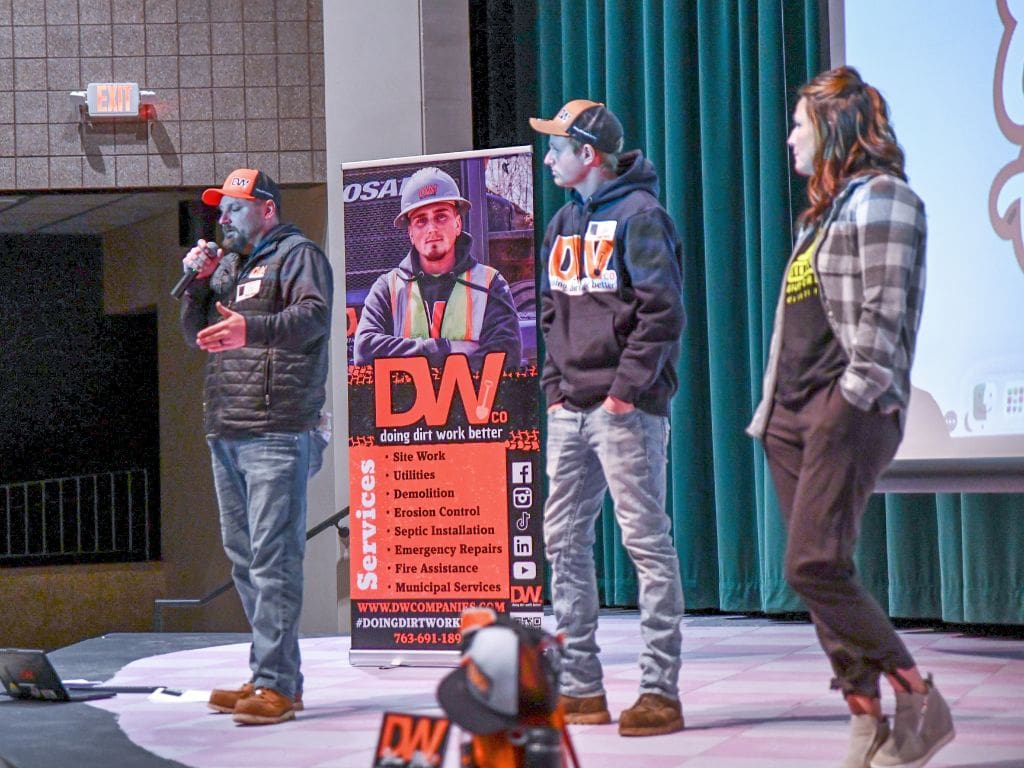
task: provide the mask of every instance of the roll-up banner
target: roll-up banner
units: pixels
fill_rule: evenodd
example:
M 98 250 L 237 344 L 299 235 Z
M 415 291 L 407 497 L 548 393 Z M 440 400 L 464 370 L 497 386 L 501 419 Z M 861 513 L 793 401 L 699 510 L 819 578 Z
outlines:
M 353 665 L 457 664 L 460 614 L 465 607 L 482 605 L 539 627 L 542 611 L 543 554 L 541 536 L 539 394 L 531 148 L 513 148 L 343 164 L 348 363 L 352 632 L 350 660 Z

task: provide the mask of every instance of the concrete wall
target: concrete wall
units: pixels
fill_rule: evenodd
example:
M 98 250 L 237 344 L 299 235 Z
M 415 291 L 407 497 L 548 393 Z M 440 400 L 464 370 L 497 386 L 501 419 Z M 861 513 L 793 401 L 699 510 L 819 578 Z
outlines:
M 120 564 L 6 569 L 0 581 L 0 604 L 4 605 L 0 646 L 55 649 L 84 639 L 112 632 L 145 632 L 151 629 L 153 599 L 164 594 L 165 564 L 157 563 Z
M 0 0 L 0 190 L 12 191 L 71 189 L 171 187 L 214 184 L 236 167 L 261 167 L 283 183 L 323 182 L 325 175 L 325 127 L 323 107 L 323 36 L 321 0 L 127 0 Z M 136 82 L 141 89 L 155 91 L 156 118 L 147 131 L 130 121 L 99 123 L 83 129 L 71 92 L 84 90 L 89 82 Z

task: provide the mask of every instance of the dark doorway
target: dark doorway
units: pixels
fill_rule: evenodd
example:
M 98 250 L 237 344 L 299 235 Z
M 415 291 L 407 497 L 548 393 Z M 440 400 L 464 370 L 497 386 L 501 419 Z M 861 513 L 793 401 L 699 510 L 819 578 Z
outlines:
M 103 311 L 102 242 L 98 236 L 0 235 L 0 330 L 4 339 L 0 347 L 0 502 L 0 565 L 159 558 L 159 409 L 157 379 L 157 324 L 155 311 L 127 316 L 106 316 Z

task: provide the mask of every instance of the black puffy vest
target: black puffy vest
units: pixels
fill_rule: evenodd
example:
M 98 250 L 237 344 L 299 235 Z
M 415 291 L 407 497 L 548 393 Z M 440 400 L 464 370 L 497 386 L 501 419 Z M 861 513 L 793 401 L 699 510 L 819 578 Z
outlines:
M 204 410 L 204 425 L 207 434 L 235 435 L 306 431 L 316 426 L 325 398 L 325 384 L 328 368 L 329 330 L 301 349 L 249 346 L 210 355 L 206 366 Z M 281 266 L 287 258 L 326 258 L 317 246 L 289 226 L 278 239 L 264 244 L 245 262 L 236 254 L 227 254 L 211 280 L 211 287 L 225 306 L 250 317 L 281 312 L 284 308 L 280 277 Z M 255 281 L 260 280 L 257 293 L 237 304 L 237 286 Z M 207 325 L 222 320 L 211 298 Z M 310 249 L 311 253 L 292 253 L 298 249 Z

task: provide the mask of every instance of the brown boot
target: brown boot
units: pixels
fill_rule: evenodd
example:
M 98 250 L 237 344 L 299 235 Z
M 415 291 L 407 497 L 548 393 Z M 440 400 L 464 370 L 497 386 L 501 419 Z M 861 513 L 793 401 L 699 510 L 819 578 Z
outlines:
M 560 695 L 560 703 L 565 715 L 565 722 L 573 724 L 607 724 L 611 722 L 611 717 L 608 708 L 605 694 L 591 696 L 577 697 Z
M 624 736 L 648 736 L 672 733 L 684 729 L 684 723 L 679 700 L 652 693 L 645 693 L 640 696 L 635 704 L 621 713 L 619 720 L 619 735 Z
M 232 714 L 239 700 L 252 696 L 255 691 L 253 683 L 247 683 L 236 689 L 212 689 L 208 703 L 208 707 L 218 713 Z M 302 711 L 304 707 L 301 692 L 297 692 L 293 702 L 294 711 Z
M 239 701 L 235 708 L 233 718 L 236 723 L 247 725 L 263 725 L 274 724 L 294 719 L 295 715 L 294 703 L 292 699 L 269 688 L 256 689 L 254 694 Z
M 215 712 L 229 714 L 233 713 L 238 701 L 253 695 L 255 690 L 251 682 L 243 685 L 236 689 L 213 689 L 208 700 L 208 707 Z

